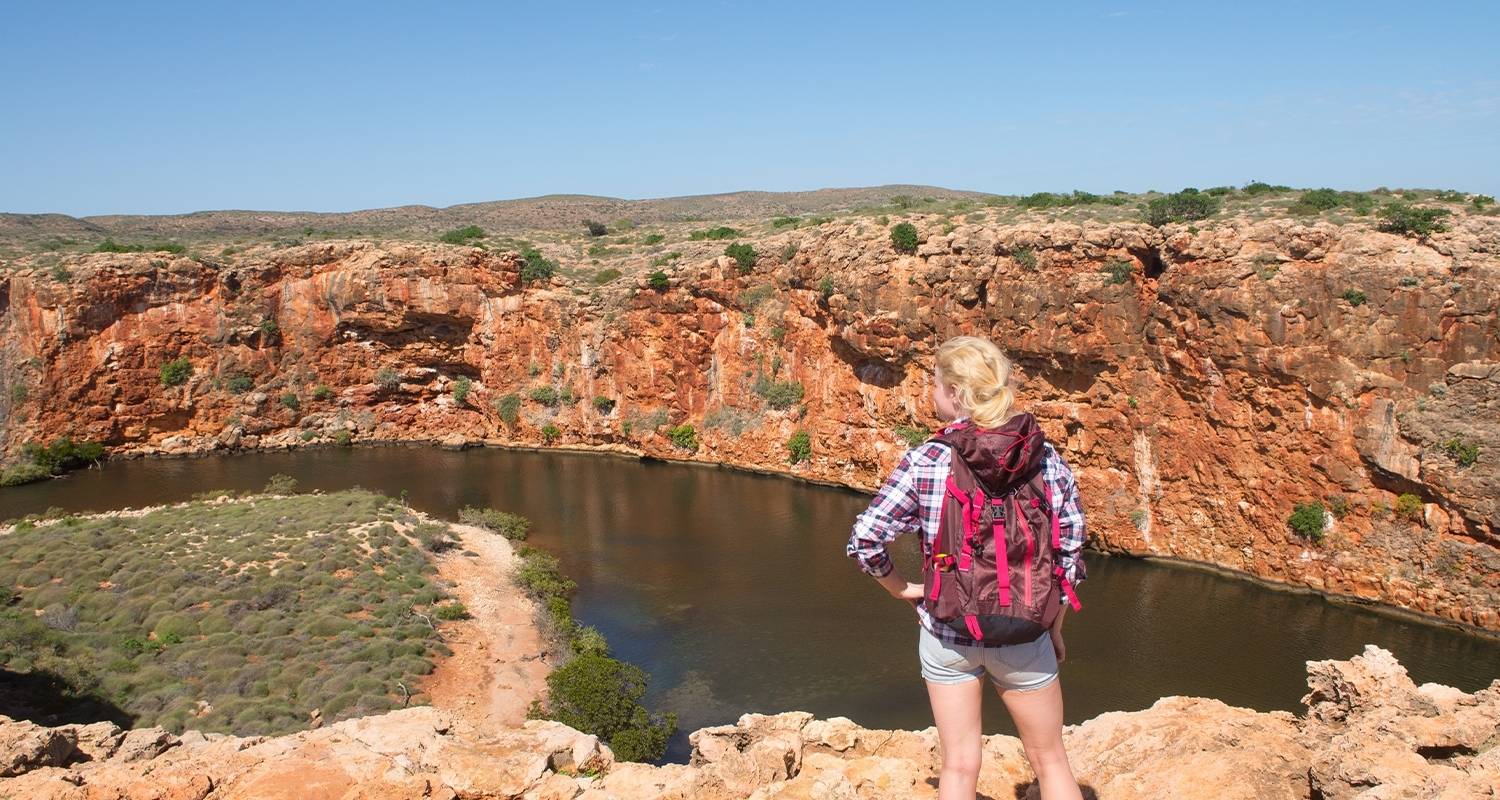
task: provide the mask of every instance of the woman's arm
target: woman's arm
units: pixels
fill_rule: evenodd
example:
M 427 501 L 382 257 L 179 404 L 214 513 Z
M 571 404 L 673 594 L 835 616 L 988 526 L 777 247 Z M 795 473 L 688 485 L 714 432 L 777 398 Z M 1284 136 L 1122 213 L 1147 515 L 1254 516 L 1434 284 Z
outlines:
M 920 529 L 920 499 L 910 473 L 912 455 L 909 451 L 891 473 L 866 510 L 857 516 L 845 553 L 858 562 L 862 570 L 874 577 L 893 596 L 909 599 L 921 598 L 922 588 L 919 584 L 908 584 L 894 568 L 887 551 L 887 544 L 904 533 Z M 915 597 L 907 597 L 912 591 L 915 586 Z

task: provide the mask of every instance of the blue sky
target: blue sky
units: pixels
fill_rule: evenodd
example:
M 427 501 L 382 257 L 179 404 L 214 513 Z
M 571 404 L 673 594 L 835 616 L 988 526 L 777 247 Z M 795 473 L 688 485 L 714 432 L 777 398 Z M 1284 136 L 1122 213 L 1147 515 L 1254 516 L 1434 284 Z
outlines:
M 911 182 L 1004 193 L 1170 189 L 1263 180 L 1300 186 L 1423 186 L 1500 194 L 1500 3 L 833 2 L 467 3 L 98 3 L 4 0 L 0 34 L 0 212 L 167 213 L 223 208 L 336 211 L 409 204 L 443 205 L 554 193 L 583 193 L 639 198 L 753 189 L 777 191 Z

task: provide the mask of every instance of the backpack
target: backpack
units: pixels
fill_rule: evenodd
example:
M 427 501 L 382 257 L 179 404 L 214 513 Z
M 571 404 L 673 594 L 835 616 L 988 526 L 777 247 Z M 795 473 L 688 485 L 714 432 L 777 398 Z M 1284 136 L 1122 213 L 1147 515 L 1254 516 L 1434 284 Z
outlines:
M 1080 607 L 1057 560 L 1060 541 L 1059 524 L 1043 474 L 1045 436 L 1030 414 L 1018 414 L 998 429 L 981 429 L 969 421 L 949 425 L 929 440 L 949 446 L 953 455 L 945 487 L 939 532 L 924 556 L 925 608 L 934 619 L 973 639 L 988 644 L 1018 644 L 1034 641 L 1047 631 L 1061 611 L 1059 593 L 1064 591 L 1075 609 Z

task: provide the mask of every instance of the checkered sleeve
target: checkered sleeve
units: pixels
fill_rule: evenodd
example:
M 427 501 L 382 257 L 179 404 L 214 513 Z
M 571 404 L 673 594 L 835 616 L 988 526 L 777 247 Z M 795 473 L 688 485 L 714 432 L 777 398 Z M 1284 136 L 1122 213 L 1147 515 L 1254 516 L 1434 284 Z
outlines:
M 1082 557 L 1082 549 L 1086 542 L 1085 520 L 1076 480 L 1071 470 L 1056 451 L 1049 444 L 1044 476 L 1051 489 L 1054 510 L 1058 517 L 1060 534 L 1059 562 L 1070 582 L 1076 587 L 1087 577 L 1087 569 Z
M 857 515 L 846 549 L 846 555 L 856 560 L 863 571 L 875 577 L 884 577 L 893 568 L 886 549 L 886 545 L 902 534 L 921 529 L 920 500 L 917 487 L 912 475 L 913 456 L 916 451 L 909 451 L 891 473 L 866 510 Z

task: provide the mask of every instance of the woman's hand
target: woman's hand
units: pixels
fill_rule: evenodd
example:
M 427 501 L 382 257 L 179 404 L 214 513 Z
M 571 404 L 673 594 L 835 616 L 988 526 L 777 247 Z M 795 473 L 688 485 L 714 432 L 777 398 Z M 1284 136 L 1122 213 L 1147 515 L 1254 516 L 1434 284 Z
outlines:
M 1060 611 L 1049 629 L 1049 633 L 1056 657 L 1056 661 L 1060 664 L 1066 660 L 1066 648 L 1062 633 L 1062 629 L 1063 619 L 1066 613 L 1066 606 Z
M 893 593 L 893 596 L 906 601 L 915 607 L 917 603 L 923 599 L 925 595 L 925 590 L 923 584 L 917 583 L 906 583 L 904 588 L 897 592 Z

